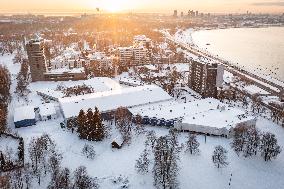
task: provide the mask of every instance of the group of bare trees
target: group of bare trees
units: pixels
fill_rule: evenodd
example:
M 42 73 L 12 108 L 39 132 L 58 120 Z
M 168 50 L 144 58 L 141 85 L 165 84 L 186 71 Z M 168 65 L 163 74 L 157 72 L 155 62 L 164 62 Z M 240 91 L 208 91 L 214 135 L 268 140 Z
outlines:
M 46 134 L 36 138 L 32 138 L 28 146 L 28 151 L 29 157 L 27 162 L 23 168 L 12 171 L 5 174 L 5 178 L 3 182 L 0 186 L 6 189 L 15 188 L 13 189 L 34 188 L 39 188 L 45 186 L 50 189 L 97 189 L 99 186 L 96 178 L 89 176 L 87 172 L 86 167 L 80 165 L 73 173 L 67 168 L 61 168 L 62 160 L 62 154 L 58 152 L 55 142 Z M 50 178 L 49 183 L 48 181 L 46 178 Z M 44 176 L 44 182 L 41 181 Z
M 63 87 L 60 87 L 63 92 L 65 97 L 68 97 L 82 95 L 92 93 L 94 92 L 94 89 L 90 86 L 85 85 L 87 84 L 82 84 L 84 85 L 79 85 L 71 87 L 68 87 L 66 88 L 62 86 Z
M 276 158 L 281 152 L 281 149 L 277 142 L 277 139 L 275 135 L 271 133 L 267 132 L 268 133 L 262 133 L 256 128 L 252 126 L 248 127 L 248 126 L 241 125 L 235 129 L 234 138 L 231 144 L 232 148 L 236 152 L 238 156 L 241 154 L 245 157 L 249 157 L 257 155 L 259 151 L 262 157 L 263 157 L 265 161 L 269 161 Z
M 128 144 L 131 142 L 132 136 L 132 127 L 133 129 L 132 117 L 131 113 L 126 108 L 120 107 L 115 112 L 115 123 L 116 127 L 120 133 L 122 137 L 124 143 Z
M 23 97 L 27 95 L 30 91 L 28 88 L 29 83 L 30 83 L 29 66 L 27 61 L 23 61 L 25 62 L 21 63 L 21 67 L 19 72 L 17 76 L 17 80 L 16 93 L 21 97 Z
M 154 186 L 159 189 L 163 189 L 178 188 L 179 184 L 177 177 L 179 169 L 178 163 L 179 159 L 179 154 L 181 150 L 181 146 L 179 146 L 177 133 L 173 130 L 170 130 L 168 135 L 157 138 L 154 131 L 150 131 L 145 134 L 147 138 L 145 142 L 145 148 L 136 162 L 135 167 L 138 173 L 143 174 L 147 174 L 150 170 L 150 165 L 153 165 L 152 169 L 152 173 L 154 178 Z M 153 161 L 150 160 L 150 157 L 152 157 Z
M 242 106 L 242 107 L 248 109 L 249 107 L 254 114 L 259 114 L 266 113 L 266 114 L 272 121 L 283 126 L 284 126 L 284 107 L 280 103 L 272 102 L 265 104 L 259 94 L 247 95 L 246 96 L 245 92 L 239 90 L 232 87 L 228 87 L 219 91 L 218 98 L 221 102 L 227 101 L 230 103 L 236 102 L 240 102 Z M 269 113 L 270 113 L 270 117 L 269 117 Z
M 11 77 L 8 69 L 2 65 L 0 65 L 0 103 L 0 132 L 2 132 L 6 130 L 6 124 L 8 111 L 7 109 L 9 101 L 11 96 L 10 93 Z

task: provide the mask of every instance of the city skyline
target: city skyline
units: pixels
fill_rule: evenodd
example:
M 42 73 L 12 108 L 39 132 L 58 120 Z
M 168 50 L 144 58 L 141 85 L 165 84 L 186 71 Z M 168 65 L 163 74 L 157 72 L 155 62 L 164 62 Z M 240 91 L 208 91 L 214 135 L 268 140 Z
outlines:
M 33 0 L 27 0 L 23 2 L 22 0 L 11 0 L 9 1 L 1 2 L 0 13 L 59 13 L 70 12 L 70 13 L 81 12 L 94 13 L 98 7 L 103 12 L 111 12 L 115 13 L 124 12 L 146 12 L 171 13 L 175 9 L 185 12 L 190 9 L 198 10 L 203 12 L 220 13 L 243 13 L 247 11 L 257 13 L 284 13 L 284 1 L 270 0 L 233 0 L 229 1 L 221 0 L 202 0 L 198 1 L 194 0 L 178 0 L 178 2 L 173 0 L 146 0 L 142 1 L 134 0 L 84 0 L 79 2 L 75 0 L 50 0 L 45 2 Z

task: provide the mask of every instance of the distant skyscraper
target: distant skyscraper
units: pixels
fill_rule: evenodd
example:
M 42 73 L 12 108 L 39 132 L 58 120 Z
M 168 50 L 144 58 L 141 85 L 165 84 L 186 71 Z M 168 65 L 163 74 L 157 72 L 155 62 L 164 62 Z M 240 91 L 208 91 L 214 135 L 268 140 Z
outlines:
M 181 11 L 181 17 L 185 16 L 184 15 L 183 11 L 182 13 Z
M 178 13 L 177 10 L 174 10 L 174 15 L 172 16 L 177 17 L 178 17 Z
M 199 12 L 197 10 L 195 13 L 196 18 L 197 17 L 199 16 Z

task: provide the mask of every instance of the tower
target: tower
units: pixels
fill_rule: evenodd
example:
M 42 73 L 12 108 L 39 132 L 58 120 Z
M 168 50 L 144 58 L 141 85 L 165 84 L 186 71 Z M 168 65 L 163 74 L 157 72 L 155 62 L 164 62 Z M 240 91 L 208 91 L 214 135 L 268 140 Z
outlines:
M 177 10 L 174 10 L 174 12 L 173 17 L 177 18 L 178 17 L 178 13 Z
M 43 40 L 31 40 L 26 44 L 26 48 L 28 56 L 29 63 L 32 80 L 33 82 L 36 81 L 43 81 L 45 80 L 44 75 L 47 71 L 46 59 L 45 54 L 45 46 Z

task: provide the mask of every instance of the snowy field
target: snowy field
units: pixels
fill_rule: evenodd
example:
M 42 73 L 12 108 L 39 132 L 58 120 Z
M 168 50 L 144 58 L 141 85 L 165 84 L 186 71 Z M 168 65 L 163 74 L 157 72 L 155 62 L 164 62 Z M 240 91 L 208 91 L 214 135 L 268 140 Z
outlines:
M 230 188 L 239 189 L 247 188 L 254 189 L 278 188 L 284 185 L 284 153 L 280 154 L 279 157 L 271 162 L 266 162 L 258 156 L 251 158 L 238 157 L 230 147 L 230 140 L 217 137 L 207 137 L 206 144 L 203 135 L 197 137 L 200 144 L 201 155 L 190 155 L 182 151 L 180 155 L 180 160 L 179 165 L 181 169 L 179 177 L 180 184 L 180 188 L 212 189 L 229 188 L 228 184 L 231 174 L 233 174 Z M 142 189 L 143 188 L 153 188 L 153 178 L 151 173 L 142 176 L 136 173 L 134 168 L 136 160 L 144 148 L 145 136 L 134 137 L 131 146 L 125 146 L 120 150 L 112 150 L 111 145 L 112 140 L 108 139 L 103 142 L 90 142 L 81 140 L 74 134 L 69 131 L 62 130 L 59 125 L 60 120 L 55 121 L 41 122 L 35 126 L 27 128 L 22 128 L 17 130 L 20 135 L 24 138 L 26 149 L 29 142 L 32 137 L 40 136 L 44 133 L 49 134 L 56 143 L 59 149 L 63 154 L 63 166 L 69 167 L 71 170 L 75 170 L 79 165 L 83 165 L 87 167 L 88 172 L 93 176 L 98 177 L 101 188 L 118 188 L 118 185 L 111 182 L 111 178 L 121 176 L 128 177 L 130 184 L 130 188 Z M 211 158 L 215 145 L 221 145 L 228 150 L 228 159 L 230 164 L 225 168 L 218 170 L 213 164 Z M 284 146 L 284 129 L 264 119 L 260 119 L 256 125 L 263 131 L 269 131 L 275 133 L 278 138 L 280 146 Z M 94 160 L 90 160 L 83 156 L 81 152 L 85 143 L 93 145 L 97 155 Z M 148 127 L 147 130 L 154 130 L 159 135 L 166 135 L 169 130 L 160 128 Z M 180 143 L 186 142 L 186 133 L 182 133 L 179 138 Z
M 9 158 L 10 160 L 14 161 L 18 160 L 18 156 L 17 154 L 18 152 L 19 140 L 11 138 L 12 137 L 0 136 L 0 152 L 6 152 L 4 153 L 8 152 Z
M 23 137 L 26 150 L 32 137 L 38 137 L 45 133 L 50 135 L 57 145 L 57 147 L 63 155 L 62 167 L 67 167 L 74 171 L 78 166 L 82 165 L 86 166 L 89 174 L 99 179 L 100 188 L 105 189 L 119 189 L 122 183 L 113 184 L 112 179 L 119 176 L 128 177 L 129 183 L 129 188 L 138 189 L 146 188 L 149 189 L 153 188 L 153 177 L 151 172 L 145 175 L 141 175 L 137 173 L 134 167 L 136 161 L 143 150 L 146 137 L 144 135 L 134 136 L 131 144 L 119 150 L 115 150 L 111 148 L 112 139 L 117 136 L 117 132 L 114 128 L 111 137 L 101 142 L 89 142 L 84 140 L 80 140 L 76 134 L 61 128 L 60 123 L 64 119 L 59 116 L 57 120 L 39 122 L 34 126 L 25 128 L 15 129 L 13 122 L 13 116 L 14 108 L 26 104 L 38 106 L 42 101 L 38 95 L 33 91 L 28 97 L 28 102 L 22 99 L 18 99 L 14 93 L 16 82 L 15 77 L 19 70 L 19 64 L 12 64 L 12 56 L 0 57 L 0 63 L 6 65 L 12 74 L 13 83 L 11 87 L 12 95 L 12 101 L 9 107 L 9 128 L 13 130 Z M 259 155 L 251 158 L 238 157 L 230 147 L 231 140 L 218 137 L 207 137 L 206 144 L 204 135 L 199 135 L 197 138 L 200 143 L 200 155 L 191 155 L 184 153 L 184 149 L 180 154 L 180 159 L 179 163 L 180 171 L 178 177 L 180 188 L 185 189 L 189 188 L 200 189 L 222 189 L 226 188 L 239 189 L 266 189 L 270 188 L 281 189 L 284 185 L 284 151 L 279 155 L 277 159 L 270 162 L 265 162 Z M 277 136 L 279 145 L 283 148 L 284 144 L 284 129 L 268 120 L 260 118 L 257 123 L 257 127 L 263 131 L 268 131 L 273 133 Z M 228 158 L 229 164 L 226 168 L 218 169 L 212 164 L 212 153 L 216 145 L 221 145 L 228 150 Z M 83 147 L 86 143 L 93 145 L 96 152 L 96 156 L 94 160 L 87 159 L 81 152 Z M 154 130 L 158 136 L 167 135 L 168 129 L 153 127 L 147 127 L 147 130 Z M 182 132 L 179 137 L 179 143 L 185 143 L 187 134 Z M 34 185 L 34 189 L 46 188 L 49 181 L 49 177 L 41 186 Z M 27 160 L 28 151 L 25 151 Z M 231 177 L 231 186 L 228 185 Z M 151 162 L 151 169 L 154 162 Z

